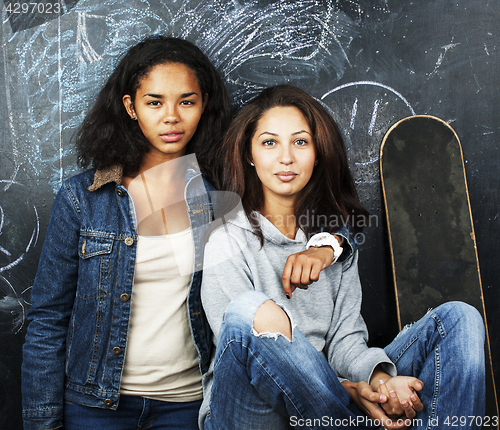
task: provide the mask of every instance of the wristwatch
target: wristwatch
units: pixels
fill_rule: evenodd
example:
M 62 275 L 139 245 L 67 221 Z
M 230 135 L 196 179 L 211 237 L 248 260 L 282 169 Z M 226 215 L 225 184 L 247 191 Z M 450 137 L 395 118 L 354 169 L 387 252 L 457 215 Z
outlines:
M 306 245 L 306 249 L 313 247 L 331 246 L 334 252 L 334 256 L 333 260 L 331 264 L 333 265 L 338 259 L 341 255 L 344 249 L 340 245 L 338 241 L 332 234 L 328 233 L 318 233 L 310 238 Z

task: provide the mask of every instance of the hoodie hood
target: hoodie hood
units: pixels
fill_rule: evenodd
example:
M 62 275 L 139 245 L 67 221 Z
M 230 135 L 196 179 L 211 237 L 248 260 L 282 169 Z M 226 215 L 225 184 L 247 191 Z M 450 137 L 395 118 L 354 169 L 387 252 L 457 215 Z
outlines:
M 283 235 L 274 224 L 272 224 L 266 217 L 255 211 L 251 214 L 258 219 L 265 240 L 278 245 L 289 244 L 306 244 L 307 241 L 304 232 L 300 229 L 298 230 L 294 239 L 291 239 Z M 251 225 L 244 211 L 239 211 L 234 219 L 230 220 L 229 223 L 255 234 Z

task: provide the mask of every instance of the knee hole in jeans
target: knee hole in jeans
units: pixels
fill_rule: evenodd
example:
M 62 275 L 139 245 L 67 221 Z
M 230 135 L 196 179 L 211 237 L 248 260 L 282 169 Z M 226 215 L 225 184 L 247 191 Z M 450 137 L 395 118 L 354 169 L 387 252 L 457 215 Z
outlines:
M 278 335 L 282 335 L 291 341 L 292 337 L 292 329 L 290 321 L 287 314 L 283 310 L 283 309 L 271 300 L 266 300 L 257 310 L 254 315 L 253 326 L 255 334 L 259 336 L 271 337 L 276 339 Z

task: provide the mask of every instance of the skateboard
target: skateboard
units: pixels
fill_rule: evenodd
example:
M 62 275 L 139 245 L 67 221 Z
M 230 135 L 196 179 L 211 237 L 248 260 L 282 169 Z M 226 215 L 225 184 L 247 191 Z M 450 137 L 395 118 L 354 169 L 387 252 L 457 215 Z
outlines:
M 384 136 L 380 153 L 380 170 L 389 237 L 399 328 L 421 318 L 428 310 L 448 301 L 459 300 L 474 306 L 481 313 L 486 324 L 484 301 L 461 144 L 455 131 L 443 120 L 430 116 L 418 115 L 406 118 L 393 125 Z M 487 402 L 485 416 L 498 417 L 498 403 L 492 367 L 488 330 L 486 330 L 487 340 L 485 345 Z

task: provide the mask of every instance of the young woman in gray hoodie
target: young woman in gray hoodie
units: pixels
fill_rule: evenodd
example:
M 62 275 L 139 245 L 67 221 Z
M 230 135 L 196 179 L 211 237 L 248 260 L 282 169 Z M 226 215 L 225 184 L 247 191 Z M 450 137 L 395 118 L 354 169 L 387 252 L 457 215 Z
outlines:
M 354 252 L 341 262 L 335 262 L 316 275 L 293 260 L 293 256 L 306 248 L 309 237 L 319 229 L 327 232 L 347 223 L 355 233 L 367 225 L 368 214 L 359 202 L 340 133 L 334 121 L 317 101 L 299 89 L 287 85 L 266 89 L 242 109 L 232 124 L 220 149 L 228 167 L 217 185 L 241 195 L 243 208 L 212 233 L 205 250 L 202 302 L 213 332 L 216 349 L 210 369 L 204 379 L 204 402 L 200 415 L 200 427 L 207 430 L 235 429 L 342 428 L 383 426 L 388 429 L 453 427 L 460 416 L 483 416 L 485 400 L 484 363 L 484 326 L 478 311 L 465 303 L 453 302 L 439 306 L 410 327 L 406 328 L 384 349 L 367 347 L 368 333 L 361 314 L 361 289 L 357 267 L 358 253 Z M 475 428 L 477 420 L 467 427 Z

